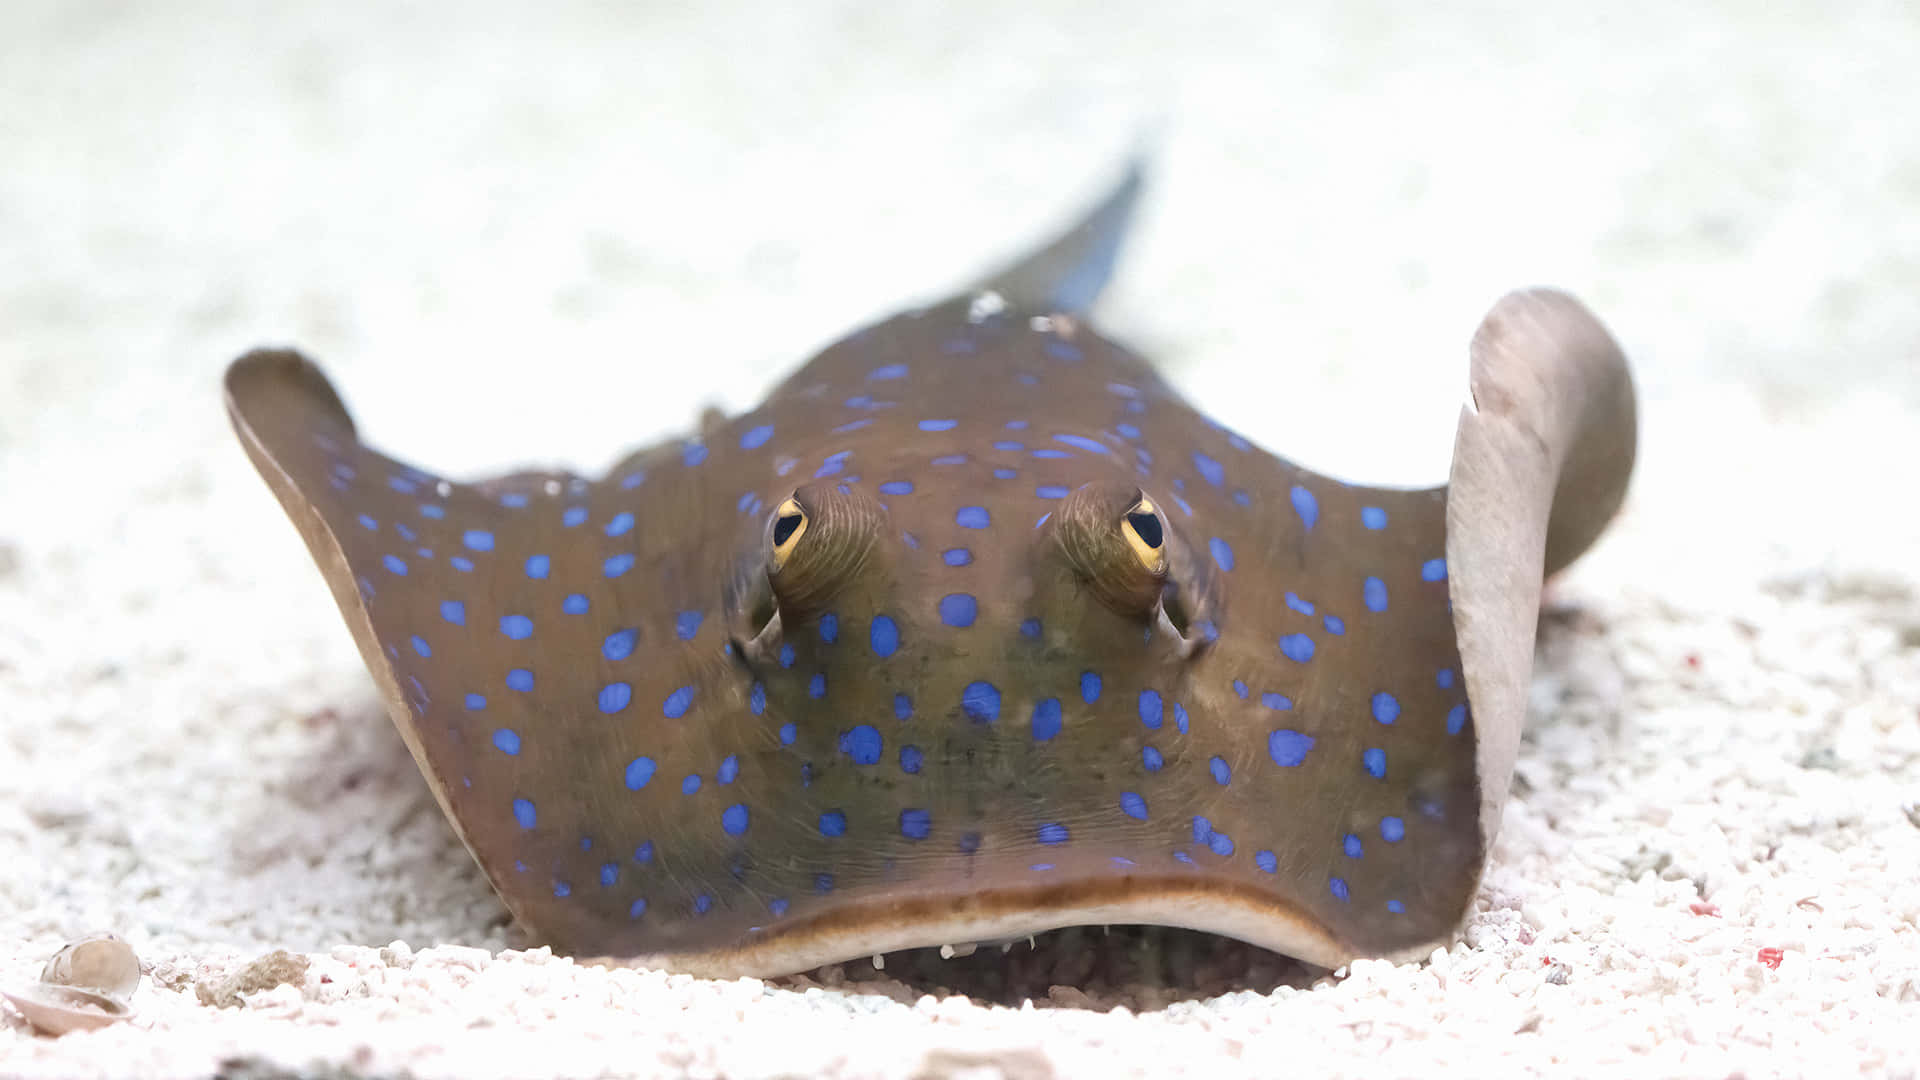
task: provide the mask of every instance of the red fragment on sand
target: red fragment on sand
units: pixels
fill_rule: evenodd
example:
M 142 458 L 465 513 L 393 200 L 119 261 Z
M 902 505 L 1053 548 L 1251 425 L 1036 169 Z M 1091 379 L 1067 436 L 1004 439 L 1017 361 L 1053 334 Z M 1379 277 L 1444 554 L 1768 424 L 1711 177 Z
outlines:
M 1685 662 L 1690 669 L 1698 669 L 1701 665 L 1701 661 L 1698 653 L 1688 653 L 1685 657 Z
M 1758 950 L 1757 957 L 1758 961 L 1771 969 L 1778 969 L 1783 959 L 1783 951 L 1777 948 L 1767 947 Z
M 1717 905 L 1704 901 L 1696 901 L 1689 904 L 1689 910 L 1696 915 L 1719 917 L 1721 913 Z

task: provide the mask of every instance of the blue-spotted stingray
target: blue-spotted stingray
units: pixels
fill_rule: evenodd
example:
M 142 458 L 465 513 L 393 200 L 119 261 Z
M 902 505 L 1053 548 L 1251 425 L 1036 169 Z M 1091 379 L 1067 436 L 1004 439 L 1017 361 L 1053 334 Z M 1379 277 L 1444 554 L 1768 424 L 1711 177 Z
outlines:
M 1092 330 L 1084 317 L 1110 275 L 1141 185 L 1139 168 L 1054 242 L 955 297 L 856 331 L 811 359 L 752 410 L 626 457 L 598 480 L 542 471 L 459 484 L 370 448 L 320 369 L 294 351 L 260 350 L 236 360 L 226 376 L 227 409 L 247 452 L 302 533 L 431 792 L 514 916 L 539 939 L 578 956 L 723 976 L 780 974 L 906 947 L 1003 940 L 1070 925 L 1135 922 L 1209 930 L 1330 967 L 1361 957 L 1415 957 L 1451 939 L 1472 902 L 1506 796 L 1524 715 L 1541 582 L 1590 545 L 1623 501 L 1635 449 L 1635 397 L 1622 351 L 1584 306 L 1557 291 L 1519 291 L 1497 302 L 1474 338 L 1448 485 L 1419 491 L 1353 485 L 1290 464 L 1200 414 L 1142 359 Z

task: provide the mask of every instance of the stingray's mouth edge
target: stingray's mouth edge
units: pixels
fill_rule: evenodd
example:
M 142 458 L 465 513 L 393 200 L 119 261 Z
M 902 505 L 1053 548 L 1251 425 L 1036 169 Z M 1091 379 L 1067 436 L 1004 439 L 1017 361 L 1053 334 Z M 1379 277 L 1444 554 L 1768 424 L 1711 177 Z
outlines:
M 1371 950 L 1334 937 L 1323 924 L 1295 907 L 1218 884 L 1170 883 L 1144 888 L 1115 881 L 1101 886 L 1005 888 L 941 898 L 881 898 L 848 905 L 716 949 L 631 956 L 581 956 L 580 962 L 610 966 L 657 968 L 709 978 L 770 977 L 797 973 L 825 965 L 900 950 L 1012 939 L 1069 927 L 1126 924 L 1169 926 L 1222 935 L 1332 970 L 1362 957 L 1378 956 L 1397 961 L 1420 957 L 1449 941 L 1455 924 L 1431 939 Z

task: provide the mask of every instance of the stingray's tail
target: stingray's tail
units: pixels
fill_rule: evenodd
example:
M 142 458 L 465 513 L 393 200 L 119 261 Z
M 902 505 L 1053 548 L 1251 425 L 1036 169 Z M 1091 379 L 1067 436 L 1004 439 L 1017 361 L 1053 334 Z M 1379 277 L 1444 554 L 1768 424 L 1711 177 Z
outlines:
M 1133 155 L 1118 182 L 1087 213 L 1049 243 L 991 274 L 967 292 L 991 291 L 999 294 L 1015 310 L 1024 312 L 1082 314 L 1091 307 L 1111 279 L 1131 223 L 1146 176 L 1146 152 Z

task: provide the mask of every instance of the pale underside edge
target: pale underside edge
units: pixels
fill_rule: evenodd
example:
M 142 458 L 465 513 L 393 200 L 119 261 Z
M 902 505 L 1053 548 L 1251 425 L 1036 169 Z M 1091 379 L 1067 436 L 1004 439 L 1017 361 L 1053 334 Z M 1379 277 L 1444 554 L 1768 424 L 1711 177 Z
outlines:
M 1168 887 L 1142 889 L 1124 898 L 1021 903 L 1021 889 L 951 899 L 944 911 L 907 914 L 884 899 L 864 903 L 820 926 L 797 924 L 748 943 L 700 952 L 646 954 L 633 957 L 582 957 L 579 962 L 604 966 L 650 968 L 715 978 L 768 977 L 795 973 L 853 958 L 907 949 L 1014 940 L 1066 927 L 1133 924 L 1175 927 L 1222 935 L 1330 969 L 1371 954 L 1333 939 L 1320 924 L 1298 913 L 1211 890 Z M 1383 957 L 1395 963 L 1422 959 L 1452 940 L 1452 934 L 1400 949 Z

